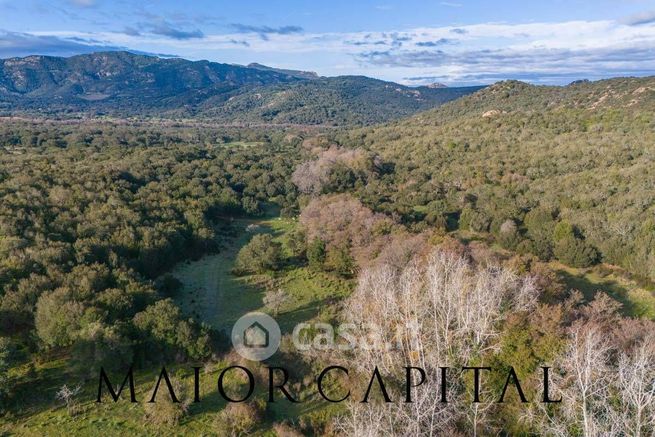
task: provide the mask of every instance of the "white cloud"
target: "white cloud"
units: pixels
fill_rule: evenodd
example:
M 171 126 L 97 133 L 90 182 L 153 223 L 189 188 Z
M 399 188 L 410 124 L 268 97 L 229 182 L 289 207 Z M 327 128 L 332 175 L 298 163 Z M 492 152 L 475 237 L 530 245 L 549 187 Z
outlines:
M 441 5 L 451 7 L 460 7 L 464 6 L 460 3 L 444 1 L 440 2 Z
M 314 70 L 325 75 L 350 73 L 417 83 L 416 77 L 434 77 L 441 81 L 453 83 L 488 82 L 504 78 L 522 78 L 537 82 L 564 81 L 570 78 L 655 74 L 655 25 L 633 26 L 625 22 L 607 21 L 569 21 L 571 22 L 514 24 L 491 23 L 452 27 L 429 27 L 387 32 L 309 33 L 269 34 L 265 39 L 253 33 L 208 34 L 194 40 L 173 40 L 149 33 L 134 35 L 119 33 L 86 34 L 77 32 L 44 33 L 64 37 L 93 38 L 108 44 L 159 53 L 170 53 L 190 58 L 242 63 L 253 61 L 270 62 L 278 65 L 282 59 L 286 67 Z

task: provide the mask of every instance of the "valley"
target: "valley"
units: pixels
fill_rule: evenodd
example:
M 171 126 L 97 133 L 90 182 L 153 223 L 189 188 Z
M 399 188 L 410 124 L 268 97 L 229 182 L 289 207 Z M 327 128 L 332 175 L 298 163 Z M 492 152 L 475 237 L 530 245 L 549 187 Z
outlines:
M 495 84 L 428 111 L 398 119 L 344 117 L 296 117 L 294 107 L 271 118 L 272 123 L 223 125 L 220 117 L 83 116 L 11 115 L 0 123 L 0 349 L 0 432 L 12 435 L 58 435 L 63 428 L 81 434 L 132 432 L 141 436 L 185 433 L 215 435 L 350 435 L 379 426 L 379 436 L 436 428 L 410 405 L 387 404 L 378 390 L 369 403 L 324 403 L 315 391 L 315 374 L 328 365 L 345 365 L 351 374 L 330 380 L 334 394 L 349 390 L 360 400 L 377 365 L 394 399 L 403 391 L 403 366 L 423 366 L 429 375 L 446 366 L 458 370 L 472 363 L 515 372 L 525 389 L 537 393 L 539 368 L 553 364 L 558 390 L 577 413 L 569 416 L 558 404 L 544 412 L 538 405 L 524 405 L 513 393 L 501 404 L 483 396 L 486 415 L 481 419 L 471 398 L 472 379 L 454 377 L 447 405 L 428 403 L 439 390 L 438 379 L 428 378 L 416 397 L 452 433 L 502 429 L 513 435 L 548 434 L 554 418 L 571 431 L 579 428 L 585 407 L 576 397 L 575 372 L 586 365 L 604 369 L 598 376 L 607 390 L 598 394 L 594 406 L 612 418 L 624 407 L 614 400 L 626 394 L 618 376 L 648 358 L 655 321 L 652 145 L 655 137 L 653 78 L 629 78 L 556 87 L 539 87 L 512 81 Z M 193 365 L 201 366 L 203 403 L 172 402 L 165 396 L 155 404 L 94 403 L 100 366 L 117 379 L 133 366 L 140 399 L 145 399 L 163 364 L 170 370 L 175 388 L 190 394 Z M 216 390 L 215 380 L 222 370 L 233 365 L 253 366 L 258 387 L 267 382 L 266 366 L 281 366 L 292 371 L 289 387 L 302 403 L 268 402 L 264 388 L 242 404 L 225 403 Z M 401 347 L 308 352 L 294 348 L 289 335 L 299 322 L 350 324 L 361 335 L 373 324 L 384 341 Z M 262 363 L 252 364 L 234 352 L 226 335 L 240 315 L 253 310 L 269 313 L 279 322 L 283 336 L 281 350 Z M 489 393 L 501 393 L 507 373 L 495 372 L 484 381 Z M 235 375 L 226 381 L 230 390 L 243 394 L 248 380 Z M 604 352 L 586 364 L 575 360 L 582 349 Z M 526 411 L 536 418 L 529 422 L 520 419 Z M 275 124 L 285 119 L 304 123 Z

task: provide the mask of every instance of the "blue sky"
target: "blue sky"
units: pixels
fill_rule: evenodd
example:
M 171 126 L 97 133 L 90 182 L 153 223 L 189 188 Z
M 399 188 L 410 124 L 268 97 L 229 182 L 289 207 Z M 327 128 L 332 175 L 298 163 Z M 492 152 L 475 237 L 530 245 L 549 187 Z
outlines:
M 618 0 L 484 1 L 463 0 L 427 1 L 358 0 L 304 1 L 138 1 L 82 0 L 0 0 L 0 57 L 24 56 L 29 54 L 70 55 L 94 51 L 126 49 L 148 53 L 179 56 L 193 60 L 206 59 L 219 62 L 245 64 L 256 62 L 278 67 L 311 70 L 323 75 L 362 74 L 412 85 L 441 81 L 450 85 L 489 83 L 504 79 L 519 79 L 537 83 L 563 83 L 582 78 L 596 79 L 614 76 L 655 74 L 655 0 Z

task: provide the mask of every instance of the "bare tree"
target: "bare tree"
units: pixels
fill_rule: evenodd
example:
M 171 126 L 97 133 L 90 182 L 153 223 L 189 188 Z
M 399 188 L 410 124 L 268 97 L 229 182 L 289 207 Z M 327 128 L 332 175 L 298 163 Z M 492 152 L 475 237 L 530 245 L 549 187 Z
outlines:
M 655 434 L 655 356 L 653 344 L 654 338 L 646 339 L 629 353 L 622 353 L 618 362 L 618 377 L 614 382 L 621 399 L 621 407 L 615 416 L 618 426 L 625 430 L 627 434 L 637 437 Z
M 461 367 L 485 352 L 496 347 L 499 324 L 511 311 L 530 310 L 536 303 L 537 291 L 531 278 L 520 278 L 511 271 L 495 266 L 480 266 L 452 253 L 435 250 L 426 257 L 417 256 L 401 268 L 396 264 L 383 263 L 363 270 L 360 274 L 357 288 L 345 306 L 345 317 L 363 332 L 374 335 L 376 342 L 355 349 L 356 360 L 350 361 L 363 373 L 371 372 L 366 363 L 374 363 L 387 375 L 402 374 L 402 367 L 410 365 L 424 368 L 429 376 L 423 385 L 417 388 L 412 403 L 351 405 L 351 418 L 346 422 L 350 435 L 442 435 L 444 430 L 451 429 L 456 422 L 469 421 L 472 430 L 483 429 L 490 404 L 485 402 L 465 408 L 466 396 L 464 385 L 453 374 L 448 391 L 448 403 L 440 402 L 440 386 L 439 367 Z M 361 407 L 376 411 L 360 412 Z
M 282 306 L 283 306 L 289 301 L 289 297 L 285 291 L 280 288 L 276 290 L 271 290 L 267 291 L 263 299 L 263 303 L 272 311 L 274 316 L 277 316 Z
M 565 436 L 571 435 L 572 430 L 579 430 L 584 437 L 609 436 L 618 435 L 620 430 L 615 419 L 610 400 L 612 393 L 611 387 L 613 371 L 611 364 L 612 347 L 608 335 L 597 321 L 580 319 L 569 328 L 569 341 L 566 350 L 557 361 L 561 367 L 562 375 L 553 375 L 553 385 L 558 388 L 562 398 L 562 407 L 550 411 L 544 403 L 537 406 L 543 417 L 531 417 L 533 424 L 543 433 L 548 435 Z
M 69 414 L 73 414 L 75 410 L 76 404 L 76 397 L 81 390 L 81 386 L 69 387 L 66 383 L 59 388 L 55 395 L 56 399 L 64 402 L 69 413 Z

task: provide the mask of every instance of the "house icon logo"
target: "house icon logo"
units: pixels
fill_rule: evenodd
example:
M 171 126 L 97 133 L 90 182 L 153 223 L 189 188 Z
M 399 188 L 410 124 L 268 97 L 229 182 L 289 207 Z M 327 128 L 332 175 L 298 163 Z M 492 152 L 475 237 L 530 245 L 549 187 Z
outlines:
M 235 324 L 232 329 L 231 337 L 233 346 L 238 353 L 245 358 L 254 361 L 261 361 L 266 359 L 273 355 L 279 348 L 281 337 L 281 332 L 278 324 L 272 317 L 264 313 L 258 312 L 251 312 L 241 317 Z
M 265 348 L 269 346 L 270 340 L 270 335 L 267 329 L 258 322 L 256 321 L 244 331 L 244 346 L 251 348 Z

